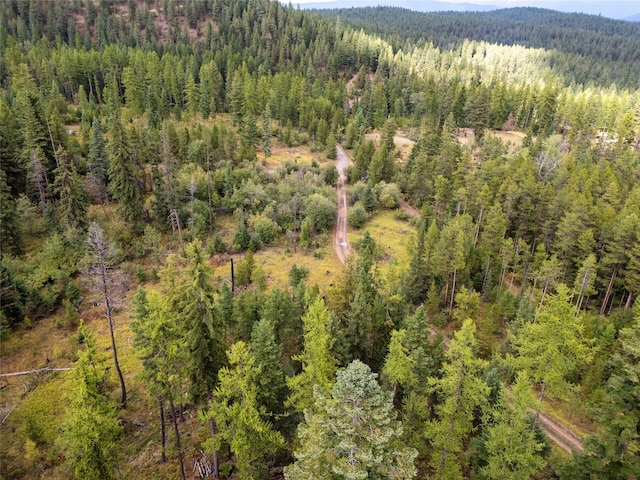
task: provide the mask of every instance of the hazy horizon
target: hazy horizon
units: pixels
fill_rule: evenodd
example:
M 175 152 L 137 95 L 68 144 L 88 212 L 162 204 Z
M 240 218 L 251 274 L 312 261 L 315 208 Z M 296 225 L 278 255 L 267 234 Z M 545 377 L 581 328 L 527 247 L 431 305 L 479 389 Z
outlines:
M 291 1 L 292 5 L 305 9 L 316 8 L 320 9 L 329 8 L 344 8 L 374 6 L 394 6 L 419 11 L 437 11 L 448 10 L 471 11 L 483 11 L 506 8 L 521 7 L 536 7 L 554 10 L 567 13 L 575 12 L 601 16 L 614 19 L 628 19 L 633 16 L 640 14 L 640 2 L 636 0 L 593 1 L 565 0 L 470 0 L 466 1 L 446 0 L 421 0 L 417 1 L 405 0 L 299 0 Z

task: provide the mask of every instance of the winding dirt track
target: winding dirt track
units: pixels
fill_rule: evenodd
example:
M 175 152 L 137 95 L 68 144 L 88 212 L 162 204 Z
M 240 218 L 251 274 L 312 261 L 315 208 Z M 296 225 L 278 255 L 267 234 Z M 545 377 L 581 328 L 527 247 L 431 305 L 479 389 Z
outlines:
M 337 256 L 343 265 L 351 250 L 348 240 L 347 223 L 347 207 L 345 186 L 346 180 L 344 170 L 350 163 L 348 158 L 342 147 L 338 144 L 337 149 L 337 167 L 339 175 L 337 186 L 338 211 L 336 227 L 335 243 L 334 247 Z M 539 423 L 542 429 L 550 440 L 569 453 L 576 451 L 583 451 L 583 447 L 581 441 L 581 437 L 570 429 L 554 420 L 541 412 L 539 418 Z M 403 201 L 400 207 L 410 215 L 416 217 L 420 215 L 418 211 L 407 203 Z M 443 341 L 447 348 L 450 343 L 450 339 L 443 335 Z M 432 328 L 430 333 L 432 338 L 436 336 L 437 332 Z

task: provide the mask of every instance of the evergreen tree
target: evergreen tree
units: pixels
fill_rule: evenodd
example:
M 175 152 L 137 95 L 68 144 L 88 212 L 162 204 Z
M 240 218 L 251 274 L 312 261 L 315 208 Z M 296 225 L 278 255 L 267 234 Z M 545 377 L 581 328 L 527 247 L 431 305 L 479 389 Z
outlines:
M 87 162 L 88 169 L 100 188 L 100 192 L 106 195 L 106 189 L 109 176 L 109 161 L 102 132 L 101 126 L 98 120 L 94 117 L 91 130 L 91 137 Z
M 519 374 L 512 388 L 512 400 L 508 401 L 504 389 L 500 387 L 498 401 L 491 413 L 491 425 L 487 428 L 485 438 L 485 447 L 488 457 L 488 464 L 481 469 L 486 478 L 500 480 L 517 480 L 530 478 L 544 467 L 545 462 L 540 453 L 545 445 L 537 440 L 535 432 L 531 430 L 531 419 L 528 412 L 533 400 L 531 383 L 525 374 Z
M 325 144 L 326 144 L 325 151 L 325 156 L 329 159 L 337 159 L 337 143 L 334 135 L 331 131 L 327 137 Z
M 262 124 L 262 141 L 261 146 L 264 157 L 265 163 L 267 159 L 271 154 L 271 138 L 272 134 L 271 123 L 271 110 L 270 105 L 267 105 L 263 113 Z
M 256 147 L 260 138 L 255 116 L 252 114 L 246 114 L 241 121 L 241 142 L 239 154 L 240 158 L 249 161 L 255 160 L 256 156 Z
M 395 398 L 398 384 L 401 386 L 414 384 L 417 380 L 415 373 L 414 357 L 412 358 L 408 347 L 403 344 L 407 332 L 404 329 L 392 331 L 389 347 L 389 352 L 387 356 L 381 373 L 384 379 L 392 385 L 392 398 Z
M 219 372 L 220 384 L 215 390 L 213 402 L 204 417 L 209 420 L 214 420 L 219 429 L 213 448 L 219 449 L 223 443 L 228 444 L 231 452 L 235 457 L 235 465 L 238 470 L 238 479 L 249 480 L 264 476 L 265 470 L 265 455 L 276 451 L 284 446 L 284 440 L 278 432 L 274 431 L 270 424 L 262 419 L 266 411 L 260 407 L 257 399 L 258 383 L 262 370 L 247 346 L 242 342 L 236 342 L 227 353 L 229 361 L 229 368 L 223 367 Z M 211 448 L 210 441 L 207 448 Z
M 590 478 L 595 480 L 635 478 L 640 470 L 640 434 L 638 430 L 640 423 L 640 356 L 640 302 L 636 302 L 634 325 L 619 332 L 619 349 L 607 363 L 612 373 L 606 383 L 604 397 L 595 409 L 596 417 L 603 427 L 598 434 L 587 437 L 583 443 L 585 451 L 575 457 L 575 462 L 569 466 L 570 471 L 566 478 Z
M 132 222 L 140 221 L 143 209 L 143 200 L 139 185 L 140 174 L 131 154 L 131 150 L 127 136 L 118 114 L 113 119 L 110 132 L 110 140 L 108 144 L 109 162 L 109 188 L 112 198 L 118 202 L 118 209 L 125 220 Z
M 516 355 L 507 355 L 507 365 L 514 371 L 525 371 L 540 388 L 540 392 L 534 428 L 536 427 L 540 409 L 547 388 L 557 396 L 564 397 L 572 387 L 569 379 L 578 367 L 590 363 L 592 356 L 589 340 L 584 337 L 584 325 L 581 317 L 574 314 L 575 310 L 570 302 L 569 289 L 561 283 L 557 289 L 557 294 L 549 298 L 543 307 L 536 321 L 520 326 L 516 333 L 510 335 L 510 340 Z
M 158 400 L 161 425 L 162 443 L 161 457 L 165 461 L 166 436 L 164 408 L 166 401 L 172 407 L 171 418 L 174 424 L 174 431 L 177 431 L 177 413 L 173 407 L 179 398 L 181 373 L 184 366 L 184 356 L 185 346 L 177 327 L 169 313 L 167 299 L 158 292 L 152 291 L 147 294 L 144 289 L 139 288 L 132 301 L 133 320 L 131 328 L 135 335 L 134 344 L 138 358 L 142 359 L 143 367 L 142 377 L 149 385 L 149 393 Z M 184 467 L 180 442 L 178 433 L 176 441 L 182 476 L 184 478 Z
M 65 422 L 62 429 L 62 438 L 67 458 L 71 464 L 76 478 L 80 479 L 99 480 L 116 478 L 113 470 L 117 462 L 118 442 L 124 432 L 118 416 L 116 406 L 105 393 L 108 372 L 97 352 L 94 337 L 90 335 L 83 322 L 80 327 L 80 335 L 87 347 L 85 351 L 80 352 L 73 374 L 74 384 L 71 392 Z
M 72 161 L 65 150 L 61 148 L 57 150 L 58 166 L 54 171 L 55 179 L 53 186 L 54 193 L 58 196 L 57 211 L 58 217 L 62 225 L 70 229 L 86 226 L 86 217 L 87 207 L 85 193 L 78 175 Z
M 470 219 L 467 214 L 453 217 L 443 228 L 434 251 L 433 261 L 435 272 L 445 282 L 444 295 L 445 301 L 449 299 L 449 313 L 451 313 L 453 305 L 453 300 L 455 296 L 458 272 L 465 268 L 468 250 L 470 246 L 468 235 L 468 227 L 471 223 Z
M 369 367 L 358 360 L 354 360 L 347 368 L 339 372 L 329 396 L 316 387 L 314 408 L 305 412 L 305 420 L 298 428 L 300 447 L 293 453 L 297 461 L 284 469 L 286 480 L 328 479 L 340 478 L 355 479 L 413 479 L 417 473 L 413 461 L 416 455 L 415 450 L 403 446 L 400 440 L 402 428 L 396 416 L 390 394 L 381 389 Z
M 22 250 L 22 233 L 15 200 L 11 193 L 11 190 L 6 180 L 7 178 L 4 170 L 0 169 L 0 252 L 5 253 L 21 254 Z
M 302 319 L 304 331 L 304 344 L 302 353 L 293 359 L 302 362 L 302 371 L 297 375 L 287 379 L 287 384 L 290 390 L 291 394 L 286 403 L 301 412 L 314 405 L 314 390 L 317 386 L 321 392 L 328 392 L 333 382 L 333 377 L 336 367 L 336 361 L 331 355 L 331 338 L 330 329 L 331 319 L 322 299 L 318 298 L 310 305 L 308 310 Z
M 262 406 L 268 414 L 282 414 L 285 386 L 285 380 L 280 365 L 280 359 L 282 352 L 282 346 L 276 340 L 274 325 L 270 320 L 263 318 L 253 326 L 250 347 L 256 361 L 256 366 L 260 368 L 261 374 L 256 380 L 256 398 L 258 405 Z
M 461 479 L 463 469 L 467 462 L 463 454 L 463 447 L 476 428 L 475 422 L 477 413 L 486 405 L 489 389 L 482 377 L 482 370 L 486 367 L 486 362 L 477 358 L 477 343 L 475 335 L 475 324 L 471 319 L 467 319 L 452 341 L 446 354 L 447 361 L 443 368 L 442 379 L 430 378 L 429 383 L 435 394 L 443 400 L 434 408 L 437 418 L 428 422 L 426 432 L 432 448 L 430 465 L 436 478 L 445 479 Z
M 190 391 L 191 397 L 196 403 L 201 404 L 210 397 L 217 383 L 217 372 L 225 364 L 223 341 L 225 335 L 223 323 L 215 304 L 213 284 L 213 269 L 205 262 L 201 248 L 197 243 L 187 245 L 186 250 L 189 261 L 189 275 L 183 282 L 173 288 L 169 295 L 170 308 L 174 315 L 187 347 L 186 369 L 189 373 L 190 379 Z
M 377 204 L 377 200 L 374 191 L 372 181 L 368 180 L 363 191 L 363 196 L 362 203 L 366 211 L 370 213 L 374 211 Z

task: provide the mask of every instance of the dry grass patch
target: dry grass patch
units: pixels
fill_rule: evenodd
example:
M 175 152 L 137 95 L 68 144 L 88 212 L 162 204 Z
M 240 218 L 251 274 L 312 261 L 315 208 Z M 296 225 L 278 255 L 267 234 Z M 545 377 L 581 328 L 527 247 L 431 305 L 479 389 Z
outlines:
M 276 285 L 281 288 L 286 288 L 289 284 L 289 272 L 292 266 L 303 267 L 309 271 L 305 281 L 308 286 L 318 285 L 321 290 L 335 282 L 336 276 L 343 268 L 333 250 L 332 235 L 322 242 L 325 246 L 318 249 L 314 252 L 296 248 L 295 250 L 290 247 L 273 247 L 259 251 L 254 254 L 255 263 L 263 269 L 268 283 L 268 288 Z M 244 258 L 244 254 L 236 254 L 229 257 L 214 258 L 210 261 L 215 267 L 215 274 L 220 282 L 231 282 L 231 277 L 230 257 L 234 259 L 235 267 Z
M 350 230 L 349 235 L 350 243 L 353 245 L 364 236 L 365 231 L 369 231 L 372 238 L 383 248 L 385 260 L 394 260 L 401 264 L 406 263 L 409 259 L 408 248 L 410 240 L 416 232 L 416 228 L 406 221 L 395 219 L 396 210 L 382 210 L 375 213 L 360 230 Z
M 504 145 L 507 146 L 510 152 L 519 149 L 522 145 L 523 140 L 527 134 L 517 131 L 487 130 L 485 134 L 496 137 L 501 139 Z M 475 140 L 475 136 L 472 129 L 458 129 L 457 141 L 463 145 L 470 148 L 476 145 Z
M 310 166 L 314 159 L 319 162 L 324 161 L 324 156 L 319 154 L 312 153 L 308 148 L 302 147 L 289 147 L 281 145 L 276 145 L 272 147 L 272 155 L 267 160 L 265 164 L 265 168 L 270 171 L 275 170 L 279 165 L 288 161 L 292 161 L 299 166 Z M 263 156 L 259 153 L 258 155 L 261 162 L 263 160 Z
M 394 143 L 396 147 L 396 156 L 400 163 L 405 163 L 407 160 L 416 141 L 411 140 L 406 136 L 400 133 L 394 136 Z M 364 137 L 368 140 L 372 140 L 378 147 L 380 144 L 380 133 L 375 132 L 373 133 L 369 133 Z

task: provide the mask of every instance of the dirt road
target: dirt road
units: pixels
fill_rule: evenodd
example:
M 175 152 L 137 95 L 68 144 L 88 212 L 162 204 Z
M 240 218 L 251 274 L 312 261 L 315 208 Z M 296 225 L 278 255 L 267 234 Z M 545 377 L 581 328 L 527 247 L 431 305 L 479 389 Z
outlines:
M 342 147 L 338 144 L 337 149 L 337 168 L 339 176 L 337 183 L 337 199 L 338 207 L 336 227 L 335 242 L 334 246 L 337 256 L 343 265 L 351 249 L 348 241 L 347 226 L 347 206 L 345 186 L 346 182 L 345 170 L 348 166 L 350 162 Z
M 560 424 L 548 416 L 541 413 L 539 417 L 539 424 L 542 429 L 550 440 L 569 453 L 576 451 L 583 451 L 581 439 L 578 435 L 568 428 Z
M 337 167 L 339 175 L 337 186 L 338 212 L 336 227 L 335 243 L 334 247 L 339 260 L 344 264 L 350 252 L 350 246 L 348 240 L 346 191 L 345 190 L 346 178 L 343 170 L 350 164 L 348 157 L 340 145 L 337 148 Z M 582 451 L 583 449 L 580 436 L 575 433 L 570 429 L 554 420 L 548 416 L 541 413 L 539 419 L 540 426 L 549 438 L 561 448 L 570 453 L 573 451 Z M 421 213 L 407 203 L 402 201 L 401 208 L 411 216 L 416 217 Z M 449 348 L 450 340 L 447 336 L 443 336 L 443 341 L 446 347 Z M 430 334 L 433 339 L 437 333 L 433 327 Z

